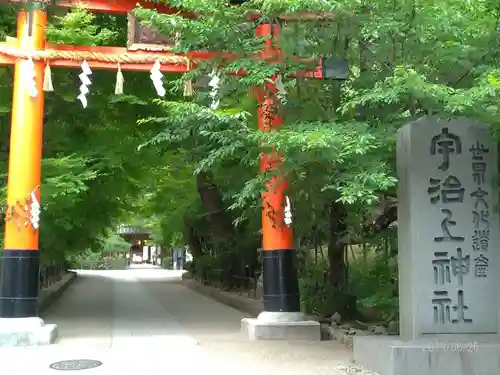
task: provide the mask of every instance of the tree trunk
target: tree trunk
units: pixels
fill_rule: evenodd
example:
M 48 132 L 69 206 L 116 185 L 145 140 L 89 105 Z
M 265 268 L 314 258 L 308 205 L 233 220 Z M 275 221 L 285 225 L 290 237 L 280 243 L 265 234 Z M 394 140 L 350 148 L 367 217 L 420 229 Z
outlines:
M 195 231 L 192 225 L 186 217 L 184 223 L 183 230 L 184 240 L 191 250 L 194 261 L 202 255 L 202 245 L 197 235 L 196 237 Z
M 333 202 L 329 207 L 329 238 L 328 249 L 329 271 L 329 280 L 332 286 L 343 290 L 346 283 L 346 267 L 344 258 L 345 248 L 346 244 L 341 241 L 347 231 L 347 227 L 345 221 L 347 214 L 343 203 Z
M 356 298 L 347 294 L 347 269 L 345 259 L 346 249 L 347 243 L 341 239 L 346 238 L 347 230 L 346 220 L 347 216 L 347 211 L 344 205 L 340 202 L 333 202 L 328 206 L 329 222 L 329 236 L 328 251 L 329 271 L 328 276 L 329 282 L 335 294 L 332 299 L 331 314 L 337 312 L 341 315 L 343 320 L 352 319 L 356 314 Z
M 196 230 L 192 221 L 186 216 L 184 219 L 183 231 L 184 241 L 189 247 L 191 251 L 193 256 L 193 260 L 190 271 L 192 274 L 192 276 L 199 280 L 202 280 L 202 271 L 198 265 L 199 260 L 203 254 L 202 239 L 196 234 Z
M 219 239 L 231 237 L 232 233 L 232 227 L 224 207 L 220 193 L 217 187 L 207 173 L 201 172 L 196 177 L 196 181 L 197 189 L 205 211 L 213 235 Z
M 196 176 L 196 181 L 197 189 L 199 193 L 213 237 L 213 241 L 214 251 L 218 259 L 219 267 L 222 269 L 221 278 L 222 283 L 228 290 L 235 286 L 235 281 L 240 279 L 233 276 L 242 276 L 244 272 L 238 259 L 236 252 L 236 244 L 234 240 L 232 224 L 228 214 L 224 207 L 221 195 L 217 187 L 210 176 L 206 173 L 202 172 Z

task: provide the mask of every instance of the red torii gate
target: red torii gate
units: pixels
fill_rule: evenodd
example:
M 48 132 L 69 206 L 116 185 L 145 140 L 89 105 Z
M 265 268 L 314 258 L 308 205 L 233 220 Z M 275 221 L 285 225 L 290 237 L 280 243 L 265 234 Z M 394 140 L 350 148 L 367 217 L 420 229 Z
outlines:
M 155 61 L 160 60 L 162 71 L 183 73 L 196 66 L 197 61 L 221 57 L 232 60 L 238 56 L 208 52 L 193 52 L 183 55 L 161 52 L 133 52 L 124 47 L 80 47 L 68 45 L 52 45 L 45 40 L 47 17 L 44 4 L 37 2 L 23 4 L 17 18 L 17 40 L 0 44 L 0 65 L 15 64 L 11 128 L 6 223 L 3 255 L 0 272 L 0 318 L 38 318 L 39 271 L 40 254 L 38 249 L 40 202 L 40 188 L 44 96 L 43 87 L 45 62 L 49 62 L 51 67 L 80 67 L 83 61 L 87 61 L 90 67 L 96 69 L 116 69 L 119 62 L 122 70 L 150 71 Z M 292 228 L 284 224 L 284 207 L 287 180 L 279 177 L 270 182 L 267 193 L 263 194 L 262 219 L 262 231 L 264 306 L 266 319 L 280 319 L 287 313 L 297 321 L 300 316 L 300 299 Z M 282 125 L 283 119 L 274 112 L 276 87 L 269 83 L 267 89 L 261 87 L 259 95 L 258 125 L 263 132 Z M 69 1 L 58 2 L 57 6 L 70 7 L 78 5 L 90 10 L 111 13 L 128 13 L 137 6 L 136 0 L 83 0 L 76 3 Z M 264 23 L 257 26 L 256 36 L 269 36 L 260 58 L 280 59 L 280 51 L 275 48 L 273 41 L 280 31 L 277 24 Z M 30 94 L 23 83 L 27 75 L 31 74 L 34 66 L 37 95 Z M 262 156 L 261 161 L 261 172 L 268 170 L 279 161 L 279 157 Z M 330 18 L 330 14 L 318 14 L 305 13 L 283 17 L 288 20 L 306 18 Z M 297 73 L 297 75 L 323 80 L 322 60 L 319 65 L 316 71 Z M 160 12 L 167 13 L 178 12 L 166 6 L 143 3 L 144 7 L 155 8 Z M 184 14 L 190 18 L 196 15 Z

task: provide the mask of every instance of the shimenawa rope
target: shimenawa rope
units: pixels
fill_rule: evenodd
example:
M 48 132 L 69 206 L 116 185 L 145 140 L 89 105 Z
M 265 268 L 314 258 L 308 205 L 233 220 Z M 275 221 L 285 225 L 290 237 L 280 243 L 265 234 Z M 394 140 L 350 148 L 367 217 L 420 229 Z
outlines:
M 26 59 L 30 58 L 36 61 L 42 60 L 47 61 L 55 60 L 59 59 L 81 61 L 85 60 L 90 61 L 96 61 L 112 63 L 131 64 L 144 64 L 153 63 L 158 60 L 162 64 L 187 65 L 190 60 L 186 57 L 174 55 L 164 56 L 153 54 L 130 54 L 126 53 L 122 54 L 108 54 L 85 51 L 71 51 L 49 50 L 29 51 L 31 52 L 22 51 L 16 48 L 4 45 L 0 45 L 0 54 L 8 55 L 12 57 Z

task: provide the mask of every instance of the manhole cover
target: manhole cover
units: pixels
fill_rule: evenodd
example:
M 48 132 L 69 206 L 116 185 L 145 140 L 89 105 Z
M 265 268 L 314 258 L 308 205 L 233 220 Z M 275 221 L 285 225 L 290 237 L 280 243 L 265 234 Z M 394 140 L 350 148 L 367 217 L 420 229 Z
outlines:
M 49 366 L 51 369 L 65 371 L 74 371 L 90 369 L 98 367 L 102 365 L 102 362 L 96 360 L 84 359 L 77 359 L 75 360 L 66 360 L 53 363 Z

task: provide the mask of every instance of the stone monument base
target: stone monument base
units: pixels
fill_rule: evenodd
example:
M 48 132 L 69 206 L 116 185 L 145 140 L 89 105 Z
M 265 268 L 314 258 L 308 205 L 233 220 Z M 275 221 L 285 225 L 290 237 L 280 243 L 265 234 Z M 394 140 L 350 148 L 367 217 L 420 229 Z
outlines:
M 319 322 L 306 320 L 304 314 L 300 313 L 263 312 L 262 312 L 256 319 L 250 318 L 243 318 L 241 322 L 241 328 L 243 333 L 250 340 L 294 340 L 317 341 L 321 340 L 321 331 Z
M 354 359 L 357 364 L 381 375 L 441 375 L 445 374 L 466 375 L 485 375 L 500 374 L 500 340 L 496 341 L 494 335 L 470 335 L 459 338 L 437 336 L 411 341 L 401 341 L 398 336 L 364 336 L 354 337 Z
M 0 347 L 20 347 L 52 344 L 55 340 L 57 336 L 57 325 L 53 324 L 44 324 L 42 318 L 34 317 L 32 318 L 0 318 Z

